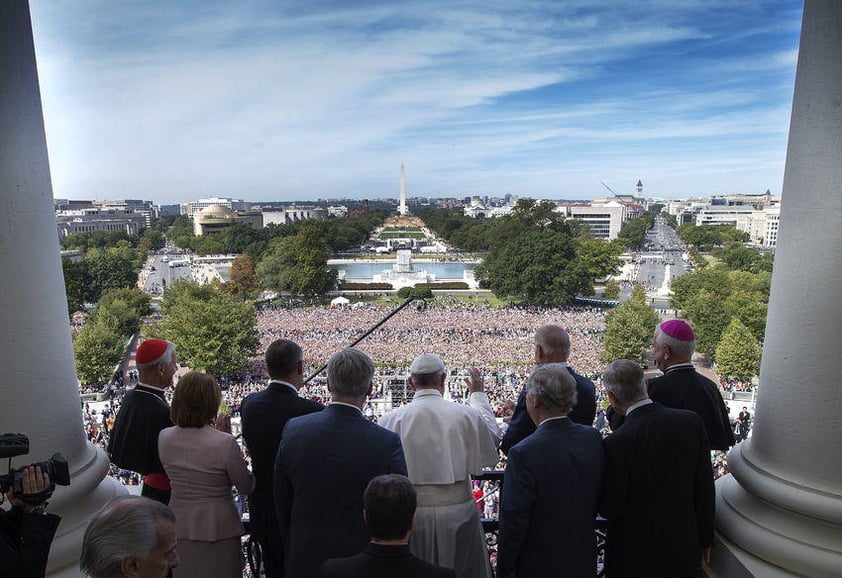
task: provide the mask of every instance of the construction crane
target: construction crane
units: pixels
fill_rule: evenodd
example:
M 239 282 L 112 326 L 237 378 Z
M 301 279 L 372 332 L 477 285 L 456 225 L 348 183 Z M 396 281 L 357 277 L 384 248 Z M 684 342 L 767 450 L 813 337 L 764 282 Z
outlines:
M 611 189 L 604 181 L 600 181 L 600 183 L 616 197 L 620 198 L 621 196 Z

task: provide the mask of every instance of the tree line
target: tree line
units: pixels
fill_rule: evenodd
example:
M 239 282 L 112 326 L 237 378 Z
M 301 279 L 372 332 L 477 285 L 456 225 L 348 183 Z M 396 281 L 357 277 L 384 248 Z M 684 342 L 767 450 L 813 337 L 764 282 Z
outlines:
M 552 202 L 521 199 L 509 214 L 491 219 L 469 217 L 454 209 L 427 209 L 417 212 L 428 227 L 451 244 L 465 251 L 484 253 L 482 261 L 475 271 L 481 286 L 492 290 L 498 297 L 541 305 L 562 305 L 571 303 L 577 294 L 592 295 L 594 281 L 616 273 L 621 263 L 620 256 L 625 250 L 642 246 L 646 233 L 654 223 L 655 211 L 649 212 L 627 223 L 617 239 L 607 242 L 593 238 L 585 224 L 578 220 L 565 218 Z

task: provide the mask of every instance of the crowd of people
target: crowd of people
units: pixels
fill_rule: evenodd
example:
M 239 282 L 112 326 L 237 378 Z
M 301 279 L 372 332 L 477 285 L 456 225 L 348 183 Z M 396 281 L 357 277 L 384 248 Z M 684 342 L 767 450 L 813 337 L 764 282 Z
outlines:
M 485 372 L 486 391 L 495 415 L 502 419 L 511 415 L 514 403 L 527 380 L 532 366 L 532 338 L 536 327 L 548 322 L 565 327 L 571 338 L 570 360 L 579 373 L 599 384 L 603 365 L 599 359 L 602 349 L 600 337 L 605 328 L 605 310 L 588 307 L 546 308 L 523 306 L 496 307 L 486 304 L 466 304 L 454 301 L 441 301 L 420 311 L 409 306 L 363 340 L 358 346 L 376 361 L 373 399 L 384 400 L 394 393 L 396 404 L 402 402 L 400 393 L 406 386 L 405 379 L 414 354 L 427 351 L 440 353 L 449 371 L 446 382 L 449 397 L 463 402 L 468 394 L 462 378 L 470 367 L 477 366 Z M 300 344 L 305 352 L 305 374 L 309 376 L 326 362 L 331 353 L 351 343 L 392 311 L 388 306 L 366 304 L 357 308 L 299 307 L 266 307 L 259 311 L 257 325 L 263 349 L 276 339 L 290 339 Z M 255 358 L 241 375 L 219 378 L 224 400 L 237 418 L 244 397 L 263 388 L 267 377 L 261 359 Z M 119 409 L 124 380 L 128 386 L 137 382 L 137 371 L 131 370 L 117 384 L 110 407 L 97 416 L 89 408 L 83 412 L 89 439 L 105 448 L 110 431 L 104 421 Z M 301 396 L 322 403 L 329 401 L 325 375 L 320 374 L 301 388 Z M 596 426 L 605 436 L 610 431 L 603 417 L 607 401 L 604 390 L 600 386 L 596 390 L 598 411 Z M 133 486 L 139 482 L 137 474 L 112 468 L 114 476 Z M 366 411 L 375 421 L 392 403 L 374 403 Z M 732 425 L 740 430 L 738 440 L 746 439 L 751 423 L 738 420 Z M 722 455 L 717 470 L 728 473 Z M 489 495 L 494 495 L 489 483 Z M 499 465 L 506 466 L 503 458 Z
M 625 412 L 632 412 L 646 396 L 642 370 L 630 377 L 625 367 L 612 384 L 602 382 L 599 337 L 606 324 L 601 310 L 588 308 L 549 309 L 444 303 L 425 309 L 408 308 L 366 338 L 356 351 L 370 366 L 370 373 L 349 390 L 345 398 L 337 397 L 336 380 L 328 384 L 328 372 L 305 383 L 305 378 L 329 359 L 335 366 L 337 353 L 348 352 L 347 345 L 385 317 L 392 310 L 388 307 L 368 305 L 354 309 L 300 308 L 266 308 L 259 313 L 259 329 L 267 352 L 265 362 L 257 359 L 239 375 L 218 379 L 190 372 L 178 379 L 174 345 L 160 340 L 147 340 L 137 358 L 140 380 L 136 378 L 137 369 L 129 369 L 115 381 L 109 403 L 98 412 L 83 402 L 84 425 L 91 441 L 107 450 L 112 458 L 111 474 L 128 485 L 141 485 L 144 495 L 166 503 L 175 489 L 180 495 L 174 510 L 190 512 L 183 499 L 195 491 L 179 475 L 184 447 L 174 453 L 161 442 L 161 458 L 157 458 L 157 444 L 149 441 L 147 449 L 137 454 L 137 435 L 125 432 L 126 424 L 138 421 L 124 417 L 138 411 L 153 412 L 154 419 L 145 416 L 142 436 L 155 436 L 173 423 L 180 428 L 165 436 L 168 444 L 194 443 L 200 432 L 191 433 L 191 428 L 201 428 L 203 439 L 210 444 L 229 443 L 217 433 L 209 433 L 204 426 L 217 408 L 229 410 L 237 425 L 232 429 L 230 416 L 222 430 L 232 442 L 241 422 L 243 439 L 227 459 L 230 466 L 222 485 L 230 500 L 232 482 L 230 463 L 248 464 L 258 483 L 248 503 L 253 511 L 267 493 L 266 464 L 273 465 L 276 446 L 261 456 L 258 449 L 267 432 L 247 432 L 247 424 L 259 421 L 254 415 L 258 397 L 278 387 L 293 389 L 296 398 L 318 410 L 339 403 L 357 407 L 365 422 L 378 424 L 399 434 L 405 454 L 382 474 L 407 474 L 419 492 L 419 515 L 434 515 L 424 508 L 437 508 L 441 499 L 450 500 L 457 494 L 469 500 L 471 507 L 452 519 L 453 525 L 475 525 L 481 517 L 502 519 L 507 504 L 496 481 L 471 482 L 469 477 L 489 468 L 507 470 L 506 480 L 521 475 L 506 466 L 512 452 L 535 433 L 535 423 L 569 414 L 570 421 L 591 431 L 599 439 L 611 439 L 624 422 Z M 665 376 L 649 382 L 648 394 L 667 407 L 683 407 L 677 398 L 700 405 L 694 409 L 702 419 L 692 427 L 707 430 L 705 448 L 710 479 L 728 473 L 724 450 L 747 437 L 752 418 L 745 407 L 733 424 L 728 422 L 728 413 L 716 384 L 695 371 L 691 363 L 692 349 L 680 344 L 691 343 L 692 330 L 683 322 L 671 322 L 659 325 L 678 331 L 678 339 L 657 331 L 653 343 L 653 357 Z M 489 423 L 488 439 L 471 448 L 455 449 L 452 465 L 424 464 L 432 457 L 423 447 L 455 443 L 447 435 L 432 443 L 418 440 L 444 429 L 434 425 L 445 408 L 462 406 L 471 415 L 453 414 L 449 419 L 464 421 L 465 432 L 484 431 L 483 421 Z M 445 566 L 456 567 L 460 576 L 477 565 L 423 531 L 414 538 L 413 554 L 429 561 L 448 560 Z M 205 550 L 206 533 L 200 530 L 201 524 L 178 527 L 179 539 L 191 546 L 185 567 L 203 566 L 216 549 Z M 192 382 L 204 379 L 206 409 L 178 423 L 176 406 L 191 404 L 177 399 Z M 278 378 L 270 363 L 270 351 L 280 343 L 302 344 L 294 355 L 287 352 L 287 357 L 297 360 L 294 371 Z M 568 378 L 580 400 L 560 413 L 565 404 L 556 404 Z M 491 560 L 502 554 L 502 564 L 517 565 L 517 555 L 506 557 L 505 548 L 511 548 L 511 534 L 501 543 L 510 544 L 492 553 Z M 547 390 L 534 413 L 527 391 L 532 387 Z M 444 397 L 457 403 L 445 403 L 432 413 L 422 413 L 423 406 Z M 229 534 L 212 537 L 232 544 L 242 530 L 232 523 Z M 253 487 L 243 470 L 237 483 L 245 496 Z M 565 367 L 561 374 L 538 375 L 540 367 Z M 592 475 L 601 476 L 601 449 L 596 455 Z M 253 537 L 276 545 L 278 536 L 270 540 L 253 526 Z M 291 453 L 287 459 L 309 464 L 310 457 Z M 306 434 L 308 448 L 321 426 Z M 233 554 L 225 558 L 225 564 L 235 568 L 237 561 Z M 154 362 L 148 352 L 151 343 L 158 343 Z M 683 387 L 697 393 L 697 399 L 680 393 Z M 456 471 L 457 488 L 445 488 L 454 475 Z M 458 460 L 474 454 L 467 467 Z M 337 441 L 325 439 L 325 452 Z M 484 547 L 464 546 L 468 550 L 486 551 Z M 582 513 L 584 520 L 590 516 L 589 505 Z M 383 440 L 383 450 L 394 441 Z M 217 467 L 209 463 L 201 465 L 205 469 Z M 590 504 L 592 495 L 581 497 Z M 355 509 L 360 498 L 352 497 Z M 439 492 L 430 494 L 429 484 Z M 280 410 L 270 409 L 271 418 Z M 510 495 L 508 504 L 518 502 Z M 488 576 L 484 569 L 476 576 Z M 276 428 L 276 418 L 268 420 Z M 326 414 L 325 428 L 331 423 Z M 357 528 L 360 537 L 366 532 Z
M 447 367 L 458 372 L 476 366 L 493 375 L 496 388 L 506 389 L 513 381 L 522 386 L 528 376 L 532 362 L 531 340 L 536 326 L 546 323 L 553 323 L 566 328 L 575 343 L 571 356 L 581 374 L 594 377 L 601 373 L 602 367 L 599 358 L 602 348 L 600 338 L 605 329 L 605 313 L 602 309 L 586 307 L 546 308 L 523 306 L 496 307 L 486 304 L 466 304 L 454 301 L 440 300 L 428 307 L 420 308 L 408 307 L 364 339 L 358 346 L 376 360 L 378 379 L 395 375 L 405 375 L 414 356 L 422 352 L 437 352 L 441 355 Z M 266 308 L 258 314 L 258 327 L 263 347 L 280 338 L 294 340 L 305 350 L 308 373 L 323 365 L 331 354 L 357 339 L 392 311 L 391 307 L 368 304 L 358 308 Z M 323 380 L 316 379 L 313 387 L 306 388 L 304 394 L 322 395 Z M 507 398 L 501 393 L 492 402 L 502 403 Z M 454 384 L 462 381 L 454 376 Z

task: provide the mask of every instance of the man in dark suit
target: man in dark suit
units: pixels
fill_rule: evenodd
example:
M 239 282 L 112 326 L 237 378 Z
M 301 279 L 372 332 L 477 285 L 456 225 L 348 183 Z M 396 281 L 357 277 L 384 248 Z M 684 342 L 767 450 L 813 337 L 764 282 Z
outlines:
M 648 390 L 649 398 L 668 408 L 692 410 L 699 415 L 705 427 L 711 449 L 727 451 L 735 442 L 728 409 L 715 383 L 706 377 L 697 372 L 691 362 L 695 347 L 695 336 L 691 326 L 684 321 L 675 319 L 663 322 L 656 328 L 653 339 L 653 355 L 657 366 L 665 374 L 657 378 L 650 380 Z
M 285 547 L 285 573 L 288 578 L 306 578 L 317 576 L 322 563 L 327 559 L 357 554 L 369 543 L 370 535 L 361 516 L 364 490 L 371 479 L 382 474 L 392 473 L 407 474 L 407 468 L 399 436 L 367 420 L 361 411 L 372 389 L 373 363 L 365 353 L 352 347 L 336 352 L 329 360 L 327 372 L 331 403 L 323 411 L 291 419 L 285 427 L 275 463 L 274 478 L 275 500 L 282 543 Z
M 456 578 L 455 570 L 430 564 L 412 555 L 408 545 L 412 531 L 417 502 L 417 497 L 414 487 L 407 477 L 395 474 L 377 476 L 369 482 L 363 497 L 364 508 L 363 516 L 372 536 L 371 541 L 362 553 L 355 556 L 328 560 L 322 565 L 321 578 Z
M 609 578 L 645 577 L 650 578 L 696 578 L 702 571 L 702 565 L 708 563 L 713 534 L 714 510 L 714 489 L 708 441 L 702 421 L 694 412 L 666 408 L 648 398 L 642 370 L 638 364 L 629 360 L 617 360 L 606 368 L 602 379 L 610 401 L 615 410 L 626 418 L 622 427 L 606 438 L 606 464 L 600 512 L 609 520 L 606 550 L 606 571 Z
M 596 413 L 596 402 L 595 387 L 592 381 L 574 372 L 567 364 L 570 352 L 570 339 L 566 331 L 561 326 L 548 324 L 539 327 L 534 336 L 534 353 L 536 365 L 555 364 L 565 367 L 576 382 L 577 399 L 568 416 L 571 421 L 588 426 L 592 426 Z M 526 388 L 519 395 L 515 410 L 501 443 L 501 450 L 507 455 L 510 448 L 534 432 L 536 428 L 526 409 Z
M 596 547 L 594 528 L 605 460 L 602 437 L 593 427 L 573 423 L 567 415 L 576 401 L 576 382 L 565 367 L 550 364 L 536 367 L 527 384 L 526 409 L 538 428 L 534 433 L 513 447 L 509 452 L 501 508 L 497 574 L 498 578 L 507 578 L 515 575 L 521 578 L 566 576 L 576 578 L 596 578 Z
M 285 425 L 292 418 L 320 411 L 325 408 L 320 404 L 298 396 L 298 390 L 302 387 L 304 378 L 303 353 L 299 345 L 289 340 L 281 339 L 272 343 L 267 349 L 265 356 L 267 369 L 270 379 L 266 389 L 248 396 L 244 399 L 241 410 L 242 434 L 250 454 L 256 483 L 255 488 L 248 498 L 251 532 L 260 545 L 266 578 L 283 578 L 283 554 L 275 507 L 273 477 L 275 461 Z

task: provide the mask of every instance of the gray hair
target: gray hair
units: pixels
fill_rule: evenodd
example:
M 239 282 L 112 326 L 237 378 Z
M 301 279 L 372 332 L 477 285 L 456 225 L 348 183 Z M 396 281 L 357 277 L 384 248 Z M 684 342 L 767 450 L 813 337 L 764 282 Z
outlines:
M 653 340 L 656 345 L 667 345 L 676 357 L 684 357 L 691 358 L 695 350 L 695 340 L 687 341 L 677 339 L 663 332 L 659 323 L 656 328 Z
M 144 558 L 150 554 L 157 544 L 156 522 L 161 519 L 175 522 L 175 516 L 169 507 L 159 502 L 140 496 L 126 495 L 113 499 L 95 516 L 86 529 L 83 540 L 80 564 L 82 572 L 96 578 L 103 578 L 119 575 L 122 561 L 130 557 Z
M 342 397 L 355 398 L 364 398 L 367 394 L 371 385 L 374 372 L 374 364 L 368 355 L 356 348 L 346 348 L 333 354 L 329 360 L 327 370 L 329 390 L 333 393 Z
M 644 380 L 644 371 L 637 362 L 626 359 L 621 359 L 613 362 L 606 367 L 603 376 L 603 384 L 607 391 L 611 392 L 621 404 L 627 406 L 648 397 Z
M 546 358 L 560 358 L 567 361 L 570 351 L 570 340 L 567 331 L 559 325 L 547 324 L 538 328 L 534 336 L 534 341 L 536 345 L 540 345 Z
M 577 402 L 576 381 L 564 365 L 546 364 L 538 367 L 530 375 L 527 385 L 527 391 L 538 398 L 542 406 L 553 413 L 568 413 Z
M 167 341 L 167 347 L 160 357 L 151 362 L 136 364 L 136 368 L 138 372 L 145 372 L 152 369 L 158 365 L 171 363 L 176 351 L 176 347 L 173 342 Z

